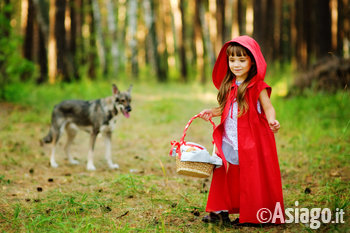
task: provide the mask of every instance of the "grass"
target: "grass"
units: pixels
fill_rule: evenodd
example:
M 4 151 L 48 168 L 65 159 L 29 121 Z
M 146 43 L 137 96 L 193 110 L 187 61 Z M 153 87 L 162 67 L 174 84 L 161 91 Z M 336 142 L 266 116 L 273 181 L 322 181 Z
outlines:
M 122 167 L 116 171 L 109 170 L 103 157 L 104 149 L 103 141 L 99 137 L 96 144 L 95 163 L 98 171 L 90 172 L 85 170 L 88 139 L 87 133 L 79 133 L 72 148 L 73 155 L 82 163 L 76 166 L 70 165 L 63 155 L 62 143 L 57 150 L 57 161 L 61 167 L 54 169 L 50 168 L 48 164 L 49 147 L 40 147 L 38 141 L 47 133 L 52 107 L 61 100 L 73 98 L 92 99 L 107 96 L 111 93 L 111 83 L 102 81 L 94 82 L 85 81 L 80 83 L 57 86 L 38 86 L 25 84 L 8 87 L 7 94 L 12 103 L 0 103 L 0 196 L 0 232 L 216 232 L 227 231 L 238 232 L 242 231 L 257 232 L 312 232 L 309 227 L 300 223 L 287 224 L 283 226 L 259 228 L 243 228 L 229 229 L 214 225 L 201 223 L 201 219 L 205 214 L 205 204 L 210 183 L 210 179 L 198 179 L 178 176 L 175 171 L 175 161 L 168 156 L 171 140 L 179 140 L 185 125 L 190 118 L 204 108 L 215 106 L 216 90 L 211 86 L 172 84 L 161 84 L 155 85 L 144 83 L 134 85 L 131 119 L 120 118 L 117 129 L 113 134 L 113 159 Z M 324 232 L 345 232 L 349 230 L 349 180 L 350 176 L 348 167 L 350 151 L 349 143 L 350 97 L 348 91 L 334 94 L 319 93 L 287 98 L 273 96 L 272 100 L 282 127 L 276 138 L 282 177 L 285 207 L 295 208 L 295 201 L 299 202 L 299 208 L 330 208 L 334 214 L 338 208 L 345 211 L 345 224 L 322 224 L 317 231 Z M 211 147 L 211 126 L 205 121 L 194 121 L 186 138 Z M 125 90 L 130 83 L 119 83 L 121 90 Z

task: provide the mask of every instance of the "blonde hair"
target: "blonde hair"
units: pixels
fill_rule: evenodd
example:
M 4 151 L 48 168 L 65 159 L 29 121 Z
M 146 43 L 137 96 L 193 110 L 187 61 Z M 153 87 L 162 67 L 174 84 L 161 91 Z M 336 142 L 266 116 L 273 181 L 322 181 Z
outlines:
M 241 116 L 248 111 L 249 107 L 245 98 L 246 91 L 249 84 L 253 77 L 257 74 L 257 70 L 255 60 L 252 54 L 247 49 L 240 45 L 236 43 L 231 43 L 233 44 L 229 44 L 226 50 L 227 60 L 227 64 L 229 56 L 250 56 L 252 64 L 247 77 L 239 86 L 237 90 L 236 98 L 238 105 L 239 112 L 237 117 Z M 220 108 L 222 114 L 224 110 L 226 104 L 231 90 L 232 82 L 234 80 L 235 76 L 231 71 L 228 65 L 227 73 L 220 86 L 217 98 Z

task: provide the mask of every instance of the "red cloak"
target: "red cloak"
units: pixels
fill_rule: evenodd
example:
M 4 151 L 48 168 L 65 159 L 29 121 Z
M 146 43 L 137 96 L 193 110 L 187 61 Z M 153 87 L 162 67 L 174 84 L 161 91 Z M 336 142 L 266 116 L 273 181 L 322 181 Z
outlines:
M 271 89 L 264 81 L 266 70 L 266 63 L 259 46 L 255 40 L 247 36 L 240 36 L 224 44 L 220 52 L 214 67 L 212 76 L 214 85 L 219 89 L 228 69 L 228 61 L 226 53 L 226 49 L 229 44 L 235 42 L 243 46 L 251 52 L 254 57 L 257 68 L 257 75 L 253 78 L 248 86 L 245 97 L 249 107 L 248 111 L 237 120 L 238 143 L 239 166 L 231 165 L 227 168 L 227 162 L 222 150 L 222 138 L 224 131 L 224 123 L 229 114 L 229 110 L 235 96 L 237 86 L 234 79 L 230 94 L 221 118 L 221 122 L 215 129 L 213 133 L 214 141 L 218 149 L 218 154 L 223 160 L 224 166 L 214 170 L 206 211 L 229 210 L 230 213 L 240 213 L 239 221 L 242 223 L 246 222 L 253 223 L 262 223 L 257 217 L 259 209 L 267 208 L 273 216 L 277 202 L 281 206 L 279 213 L 281 217 L 276 219 L 275 223 L 284 223 L 284 209 L 281 178 L 274 135 L 269 126 L 263 108 L 260 115 L 257 109 L 257 102 L 261 91 L 266 88 L 270 97 Z M 262 217 L 264 221 L 269 217 L 266 211 Z M 272 222 L 272 219 L 266 222 Z

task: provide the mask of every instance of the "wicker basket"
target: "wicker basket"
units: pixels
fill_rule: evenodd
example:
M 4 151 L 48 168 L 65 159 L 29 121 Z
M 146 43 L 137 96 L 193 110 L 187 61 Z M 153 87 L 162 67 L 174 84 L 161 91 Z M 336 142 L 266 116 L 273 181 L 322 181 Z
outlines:
M 215 166 L 214 164 L 199 162 L 181 161 L 178 154 L 177 156 L 176 154 L 176 172 L 179 174 L 187 176 L 202 178 L 206 178 L 210 176 Z M 187 130 L 193 120 L 199 117 L 199 113 L 189 120 L 184 130 L 183 135 L 180 141 L 181 142 L 177 144 L 180 146 L 185 143 L 184 139 L 186 135 Z M 210 122 L 213 126 L 214 130 L 215 126 L 214 122 L 210 119 Z M 215 146 L 214 144 L 213 153 L 215 152 Z
M 180 161 L 180 159 L 177 155 L 176 157 L 176 171 L 178 174 L 188 176 L 202 178 L 206 178 L 210 176 L 213 170 L 215 165 L 207 163 L 198 162 Z

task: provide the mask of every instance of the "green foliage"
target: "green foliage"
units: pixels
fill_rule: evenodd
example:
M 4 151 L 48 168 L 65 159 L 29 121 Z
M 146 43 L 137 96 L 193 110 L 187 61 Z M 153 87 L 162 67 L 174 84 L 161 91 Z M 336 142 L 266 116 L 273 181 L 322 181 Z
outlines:
M 21 43 L 22 43 L 21 38 L 17 35 L 14 34 L 10 22 L 8 15 L 12 12 L 12 5 L 5 5 L 0 8 L 0 68 L 0 99 L 6 99 L 5 92 L 5 87 L 11 83 L 18 82 L 22 79 L 23 80 L 27 80 L 33 78 L 36 72 L 36 69 L 33 63 L 23 58 L 19 52 Z

